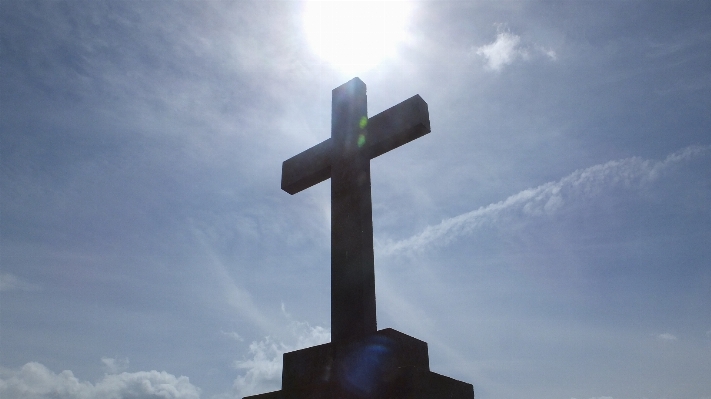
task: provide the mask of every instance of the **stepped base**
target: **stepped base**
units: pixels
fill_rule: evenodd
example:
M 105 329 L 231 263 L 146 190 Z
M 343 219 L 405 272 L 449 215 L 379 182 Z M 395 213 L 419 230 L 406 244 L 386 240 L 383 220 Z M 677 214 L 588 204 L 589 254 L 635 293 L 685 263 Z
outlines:
M 329 343 L 283 354 L 282 390 L 268 393 L 250 396 L 244 399 L 427 399 L 474 399 L 473 385 L 429 371 L 428 345 L 424 342 L 392 329 L 384 329 L 357 341 L 335 344 Z

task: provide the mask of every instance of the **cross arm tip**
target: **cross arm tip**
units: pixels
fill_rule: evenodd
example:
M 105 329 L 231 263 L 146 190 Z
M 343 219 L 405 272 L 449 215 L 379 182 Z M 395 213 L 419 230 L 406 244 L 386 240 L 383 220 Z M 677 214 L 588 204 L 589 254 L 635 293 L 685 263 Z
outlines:
M 368 128 L 368 133 L 371 139 L 371 145 L 368 147 L 369 157 L 374 158 L 417 138 L 421 137 L 431 132 L 428 108 L 427 104 L 418 94 L 380 113 L 369 119 Z
M 331 139 L 327 140 L 283 162 L 282 167 L 281 189 L 292 195 L 321 182 L 329 178 L 331 173 L 330 166 Z

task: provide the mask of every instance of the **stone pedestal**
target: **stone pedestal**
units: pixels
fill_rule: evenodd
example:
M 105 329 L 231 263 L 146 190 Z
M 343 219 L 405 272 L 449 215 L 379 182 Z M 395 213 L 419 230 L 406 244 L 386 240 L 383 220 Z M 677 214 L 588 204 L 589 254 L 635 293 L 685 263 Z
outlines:
M 244 399 L 421 399 L 474 399 L 473 385 L 429 371 L 428 345 L 424 342 L 392 329 L 383 329 L 364 338 L 350 341 L 324 344 L 283 354 L 282 390 L 248 397 Z

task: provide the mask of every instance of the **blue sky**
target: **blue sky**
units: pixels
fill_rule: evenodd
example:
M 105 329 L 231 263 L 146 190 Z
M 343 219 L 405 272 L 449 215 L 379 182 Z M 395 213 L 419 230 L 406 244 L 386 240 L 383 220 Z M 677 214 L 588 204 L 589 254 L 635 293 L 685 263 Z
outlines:
M 280 388 L 281 353 L 330 340 L 330 186 L 328 181 L 291 196 L 280 190 L 281 162 L 330 136 L 330 90 L 358 75 L 367 85 L 370 116 L 418 93 L 428 102 L 432 133 L 371 161 L 378 323 L 429 342 L 431 370 L 474 384 L 477 398 L 620 399 L 711 398 L 711 96 L 711 7 L 708 2 L 511 2 L 437 1 L 405 3 L 401 10 L 361 2 L 363 25 L 343 23 L 339 30 L 357 30 L 379 14 L 403 25 L 351 50 L 348 58 L 328 58 L 313 42 L 306 14 L 311 4 L 295 1 L 175 2 L 157 1 L 2 1 L 0 5 L 0 393 L 3 398 L 231 398 Z M 397 38 L 378 60 L 359 56 L 388 38 Z

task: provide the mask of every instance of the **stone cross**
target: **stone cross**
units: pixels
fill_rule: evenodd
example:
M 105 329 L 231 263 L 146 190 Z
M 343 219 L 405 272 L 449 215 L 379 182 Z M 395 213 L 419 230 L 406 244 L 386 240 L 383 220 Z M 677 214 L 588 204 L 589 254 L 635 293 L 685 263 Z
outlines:
M 371 118 L 367 117 L 366 85 L 358 77 L 332 90 L 332 118 L 330 138 L 283 162 L 281 188 L 292 195 L 331 177 L 331 318 L 332 342 L 343 342 L 376 332 L 376 312 L 370 169 L 370 160 L 430 132 L 428 106 L 418 94 Z

